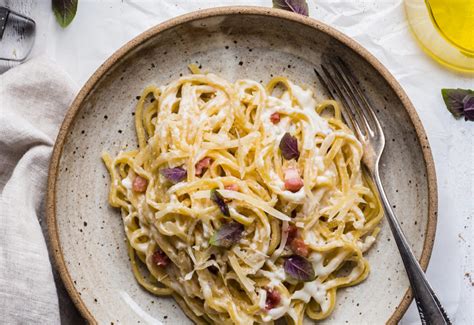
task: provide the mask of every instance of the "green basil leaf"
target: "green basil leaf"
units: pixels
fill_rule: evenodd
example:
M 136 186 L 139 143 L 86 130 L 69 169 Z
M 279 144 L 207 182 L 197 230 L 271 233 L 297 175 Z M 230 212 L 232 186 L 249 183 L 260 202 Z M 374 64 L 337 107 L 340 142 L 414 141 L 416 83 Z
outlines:
M 70 24 L 74 18 L 77 12 L 78 0 L 52 0 L 52 8 L 57 21 L 62 28 L 66 28 Z

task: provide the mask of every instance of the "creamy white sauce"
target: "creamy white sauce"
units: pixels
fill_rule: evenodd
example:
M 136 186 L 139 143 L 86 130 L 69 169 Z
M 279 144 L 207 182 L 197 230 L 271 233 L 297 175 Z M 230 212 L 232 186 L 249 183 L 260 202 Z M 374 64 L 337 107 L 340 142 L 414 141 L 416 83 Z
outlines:
M 122 180 L 122 184 L 126 189 L 131 190 L 132 188 L 132 182 L 128 175 L 127 177 Z
M 262 317 L 263 320 L 267 322 L 271 320 L 275 320 L 283 316 L 287 313 L 290 308 L 291 299 L 287 298 L 287 297 L 282 295 L 281 298 L 282 298 L 279 306 L 268 310 L 266 315 Z
M 324 284 L 323 284 L 317 279 L 310 282 L 306 282 L 303 287 L 303 288 L 293 293 L 292 298 L 293 299 L 303 300 L 306 303 L 308 303 L 312 297 L 321 307 L 322 312 L 326 312 L 330 307 L 330 302 L 327 295 L 327 290 Z
M 258 273 L 264 276 L 270 280 L 269 284 L 268 285 L 269 288 L 273 288 L 278 286 L 282 284 L 286 279 L 286 274 L 283 267 L 276 267 L 276 271 L 271 271 L 259 270 Z
M 318 252 L 314 252 L 310 255 L 309 260 L 312 263 L 316 276 L 327 276 L 336 270 L 343 261 L 349 252 L 341 251 L 340 253 L 331 259 L 327 265 L 324 265 L 324 255 Z
M 258 289 L 257 294 L 258 292 L 259 301 L 258 299 L 259 303 L 258 304 L 260 309 L 263 310 L 265 309 L 266 305 L 266 303 L 267 291 L 263 289 Z
M 283 191 L 280 195 L 285 200 L 297 203 L 302 203 L 306 197 L 304 187 L 302 187 L 299 191 L 295 192 L 292 192 L 287 190 Z
M 304 144 L 304 149 L 310 150 L 314 148 L 315 144 L 314 139 L 317 133 L 321 133 L 326 135 L 332 132 L 326 120 L 316 113 L 316 108 L 317 104 L 314 98 L 313 93 L 309 88 L 305 90 L 299 86 L 289 82 L 293 95 L 296 99 L 300 107 L 309 118 L 311 132 L 309 132 Z

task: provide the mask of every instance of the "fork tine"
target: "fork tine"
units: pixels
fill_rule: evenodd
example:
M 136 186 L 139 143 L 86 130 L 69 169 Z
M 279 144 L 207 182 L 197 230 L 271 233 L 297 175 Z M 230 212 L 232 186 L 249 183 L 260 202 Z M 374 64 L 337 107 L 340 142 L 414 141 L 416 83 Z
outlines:
M 328 93 L 335 99 L 338 97 L 335 91 L 328 85 L 329 80 L 328 82 L 316 69 L 313 69 L 317 76 L 319 80 Z M 350 114 L 344 109 L 342 109 L 341 112 L 343 116 L 344 119 L 350 128 L 353 130 L 355 129 L 354 124 L 354 122 Z
M 355 119 L 355 115 L 354 111 L 353 106 L 345 95 L 345 92 L 339 87 L 337 82 L 335 81 L 333 77 L 325 67 L 321 65 L 322 70 L 326 78 L 326 83 L 330 85 L 334 90 L 337 95 L 333 97 L 338 97 L 342 101 L 343 105 L 346 109 L 342 110 L 344 117 L 346 121 L 350 121 L 350 127 L 356 134 L 359 139 L 363 139 L 364 135 L 357 122 Z
M 372 137 L 374 133 L 368 121 L 366 116 L 361 108 L 363 105 L 358 97 L 355 93 L 350 84 L 346 79 L 343 72 L 341 72 L 340 68 L 333 60 L 330 64 L 339 83 L 344 89 L 346 94 L 352 101 L 355 113 L 355 119 L 359 121 L 366 135 L 371 135 Z
M 336 95 L 333 91 L 328 84 L 328 83 L 315 68 L 313 69 L 319 80 L 323 86 L 332 97 L 335 98 L 336 96 Z
M 372 123 L 376 126 L 377 130 L 380 134 L 381 127 L 377 117 L 376 116 L 374 110 L 370 104 L 367 98 L 353 74 L 344 61 L 340 57 L 336 57 L 340 68 L 344 76 L 347 78 L 348 82 L 352 88 L 354 93 L 359 100 L 362 105 L 361 107 L 365 108 L 364 110 L 367 114 Z

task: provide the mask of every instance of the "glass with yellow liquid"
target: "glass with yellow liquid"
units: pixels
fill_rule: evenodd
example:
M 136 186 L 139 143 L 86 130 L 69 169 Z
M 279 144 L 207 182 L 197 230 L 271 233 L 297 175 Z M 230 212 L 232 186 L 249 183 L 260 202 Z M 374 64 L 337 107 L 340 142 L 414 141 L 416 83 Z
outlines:
M 433 58 L 441 64 L 460 71 L 474 73 L 474 0 L 405 0 L 405 7 L 408 20 L 412 31 L 424 50 Z

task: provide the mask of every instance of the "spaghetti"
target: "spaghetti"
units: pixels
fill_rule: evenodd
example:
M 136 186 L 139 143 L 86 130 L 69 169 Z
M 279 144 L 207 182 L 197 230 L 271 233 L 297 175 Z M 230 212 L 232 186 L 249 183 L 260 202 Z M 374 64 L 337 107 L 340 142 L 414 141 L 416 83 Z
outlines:
M 248 324 L 269 322 L 284 317 L 296 324 L 302 324 L 305 315 L 316 320 L 325 319 L 334 310 L 337 288 L 358 284 L 368 276 L 369 264 L 363 255 L 374 242 L 383 213 L 374 187 L 361 168 L 362 146 L 342 120 L 339 104 L 331 99 L 317 104 L 311 90 L 297 85 L 283 77 L 273 78 L 266 87 L 255 81 L 244 79 L 231 83 L 213 74 L 203 74 L 194 67 L 195 74 L 184 76 L 163 87 L 148 86 L 143 92 L 136 108 L 135 123 L 139 149 L 121 153 L 113 158 L 105 152 L 103 158 L 111 177 L 109 204 L 121 210 L 133 272 L 138 282 L 147 290 L 156 295 L 172 295 L 188 316 L 197 323 Z

